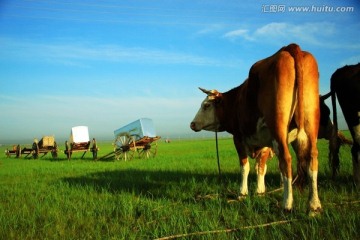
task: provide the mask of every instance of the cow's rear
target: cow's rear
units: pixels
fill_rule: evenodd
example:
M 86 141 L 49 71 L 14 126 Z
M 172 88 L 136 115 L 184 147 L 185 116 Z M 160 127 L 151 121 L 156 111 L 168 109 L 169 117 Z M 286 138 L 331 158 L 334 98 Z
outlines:
M 301 51 L 298 45 L 292 44 L 283 48 L 271 57 L 260 61 L 254 64 L 250 72 L 250 78 L 249 80 L 259 84 L 258 105 L 267 125 L 272 133 L 276 143 L 275 149 L 279 158 L 279 164 L 284 180 L 284 205 L 285 209 L 291 209 L 293 200 L 292 197 L 292 170 L 291 166 L 292 158 L 289 149 L 288 142 L 292 141 L 291 137 L 288 133 L 292 130 L 297 131 L 295 142 L 296 153 L 298 161 L 298 173 L 301 180 L 305 170 L 309 174 L 311 185 L 310 202 L 309 206 L 313 211 L 321 208 L 320 202 L 318 197 L 317 188 L 318 161 L 317 136 L 319 125 L 319 119 L 320 113 L 319 108 L 318 69 L 316 60 L 310 53 Z

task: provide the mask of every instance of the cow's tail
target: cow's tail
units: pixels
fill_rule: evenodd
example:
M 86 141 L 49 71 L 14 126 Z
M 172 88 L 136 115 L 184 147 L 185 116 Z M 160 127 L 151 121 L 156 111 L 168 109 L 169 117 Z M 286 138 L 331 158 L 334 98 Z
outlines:
M 297 87 L 297 107 L 298 125 L 297 146 L 297 155 L 298 159 L 297 164 L 297 172 L 298 176 L 297 183 L 300 187 L 303 187 L 306 181 L 307 169 L 307 164 L 306 162 L 307 154 L 309 154 L 308 148 L 309 146 L 308 141 L 308 137 L 305 131 L 305 122 L 304 99 L 304 90 L 303 67 L 303 61 L 302 52 L 299 46 L 295 44 L 291 44 L 286 47 L 291 55 L 294 59 L 295 65 L 295 84 Z
M 334 88 L 334 76 L 333 74 L 331 78 L 330 89 L 332 106 L 333 120 L 333 128 L 330 139 L 329 144 L 329 163 L 332 170 L 332 177 L 335 178 L 339 170 L 340 164 L 339 155 L 339 151 L 340 145 L 338 141 L 338 124 L 337 117 L 336 98 L 336 94 Z

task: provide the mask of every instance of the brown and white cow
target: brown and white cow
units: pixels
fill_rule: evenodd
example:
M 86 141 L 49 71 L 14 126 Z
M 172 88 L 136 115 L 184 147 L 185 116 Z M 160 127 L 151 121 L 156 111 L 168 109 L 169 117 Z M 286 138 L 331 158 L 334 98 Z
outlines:
M 333 117 L 335 132 L 338 130 L 337 116 L 336 103 L 336 95 L 350 132 L 353 139 L 353 145 L 351 151 L 352 155 L 353 167 L 353 176 L 355 184 L 359 187 L 360 185 L 360 62 L 359 64 L 347 66 L 337 69 L 333 74 L 331 78 L 331 94 L 333 110 Z M 331 149 L 333 155 L 338 158 L 338 149 L 334 148 L 335 149 Z
M 291 164 L 292 160 L 288 143 L 295 140 L 297 144 L 297 150 L 298 166 L 306 166 L 310 178 L 309 207 L 311 211 L 321 210 L 321 204 L 318 195 L 317 185 L 318 163 L 317 136 L 319 125 L 319 96 L 318 81 L 319 75 L 316 59 L 309 53 L 301 50 L 299 46 L 294 43 L 282 48 L 273 55 L 257 62 L 250 69 L 248 78 L 239 86 L 227 92 L 221 93 L 216 90 L 209 91 L 201 89 L 207 96 L 190 126 L 193 131 L 207 130 L 212 131 L 227 131 L 233 135 L 234 143 L 240 160 L 242 180 L 240 188 L 240 196 L 249 194 L 247 180 L 250 168 L 248 158 L 257 149 L 264 147 L 270 147 L 274 149 L 279 159 L 279 165 L 283 178 L 284 185 L 283 206 L 285 210 L 291 210 L 293 206 L 292 179 L 293 177 Z

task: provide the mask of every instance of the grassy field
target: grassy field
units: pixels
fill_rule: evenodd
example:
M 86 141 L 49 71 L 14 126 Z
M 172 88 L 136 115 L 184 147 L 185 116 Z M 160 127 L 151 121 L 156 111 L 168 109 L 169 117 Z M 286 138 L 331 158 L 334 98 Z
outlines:
M 266 177 L 267 195 L 257 197 L 255 193 L 255 180 L 254 161 L 251 162 L 250 185 L 250 195 L 244 201 L 235 201 L 239 188 L 239 165 L 231 138 L 219 140 L 222 176 L 220 180 L 218 174 L 214 140 L 192 140 L 174 141 L 168 144 L 158 140 L 158 154 L 154 159 L 134 159 L 130 161 L 92 161 L 90 152 L 85 155 L 88 159 L 80 160 L 80 153 L 73 156 L 73 160 L 67 161 L 63 153 L 59 153 L 59 159 L 54 160 L 47 156 L 38 160 L 0 156 L 0 239 L 152 239 L 168 237 L 186 239 L 355 239 L 360 237 L 360 194 L 352 185 L 352 166 L 349 146 L 342 148 L 341 155 L 341 172 L 336 181 L 330 180 L 327 162 L 327 141 L 319 141 L 320 162 L 319 183 L 319 192 L 323 207 L 323 213 L 316 217 L 309 217 L 306 212 L 307 208 L 308 187 L 302 192 L 294 190 L 294 212 L 284 213 L 281 208 L 282 200 L 282 191 L 273 191 L 279 188 L 280 180 L 276 157 L 269 161 L 268 173 Z M 112 148 L 111 143 L 100 143 L 100 156 L 110 152 Z M 0 151 L 4 152 L 7 146 L 2 146 Z

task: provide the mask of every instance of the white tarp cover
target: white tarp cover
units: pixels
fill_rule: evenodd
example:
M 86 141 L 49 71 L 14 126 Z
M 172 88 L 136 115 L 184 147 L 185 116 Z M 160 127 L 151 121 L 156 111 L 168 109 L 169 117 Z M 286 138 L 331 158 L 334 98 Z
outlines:
M 136 139 L 140 139 L 144 137 L 144 136 L 151 137 L 156 137 L 156 134 L 154 126 L 152 119 L 146 118 L 141 118 L 129 124 L 114 131 L 114 134 L 116 138 L 118 135 L 127 133 L 132 136 L 136 136 Z
M 90 141 L 88 127 L 86 126 L 75 126 L 77 127 L 72 127 L 71 131 L 70 142 L 79 143 L 85 142 L 89 142 Z

